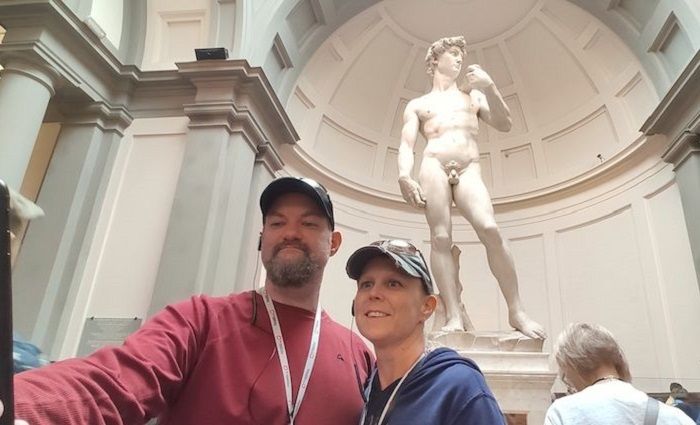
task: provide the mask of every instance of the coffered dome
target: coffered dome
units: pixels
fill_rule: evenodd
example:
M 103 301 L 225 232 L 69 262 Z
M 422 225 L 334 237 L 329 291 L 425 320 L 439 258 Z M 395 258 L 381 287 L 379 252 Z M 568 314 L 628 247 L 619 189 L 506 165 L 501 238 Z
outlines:
M 351 189 L 389 200 L 399 200 L 396 165 L 403 110 L 409 100 L 430 90 L 431 81 L 425 71 L 424 59 L 428 46 L 440 37 L 464 34 L 468 43 L 468 54 L 464 64 L 478 63 L 492 76 L 510 108 L 514 124 L 511 132 L 503 133 L 482 124 L 479 139 L 483 177 L 496 203 L 525 199 L 558 190 L 582 182 L 619 162 L 635 149 L 640 138 L 639 128 L 658 100 L 652 85 L 635 56 L 617 35 L 590 13 L 565 0 L 385 0 L 366 9 L 338 28 L 315 52 L 302 71 L 287 102 L 287 108 L 302 138 L 293 153 L 305 165 Z M 416 165 L 425 142 L 421 140 L 416 148 Z

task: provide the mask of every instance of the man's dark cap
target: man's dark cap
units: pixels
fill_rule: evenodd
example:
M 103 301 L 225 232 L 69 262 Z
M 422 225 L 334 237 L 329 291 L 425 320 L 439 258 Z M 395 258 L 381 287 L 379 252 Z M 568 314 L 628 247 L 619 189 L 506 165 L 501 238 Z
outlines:
M 306 195 L 312 199 L 321 209 L 328 220 L 332 229 L 334 229 L 334 218 L 332 202 L 326 189 L 319 183 L 312 179 L 301 177 L 282 177 L 274 180 L 265 188 L 260 197 L 260 206 L 264 222 L 264 220 L 275 201 L 281 196 L 290 193 L 301 193 Z
M 431 294 L 435 293 L 429 270 L 422 254 L 415 246 L 410 243 L 403 240 L 380 240 L 358 249 L 349 258 L 346 265 L 347 275 L 354 280 L 358 280 L 369 261 L 378 256 L 387 256 L 395 262 L 396 267 L 408 275 L 422 280 L 426 293 Z

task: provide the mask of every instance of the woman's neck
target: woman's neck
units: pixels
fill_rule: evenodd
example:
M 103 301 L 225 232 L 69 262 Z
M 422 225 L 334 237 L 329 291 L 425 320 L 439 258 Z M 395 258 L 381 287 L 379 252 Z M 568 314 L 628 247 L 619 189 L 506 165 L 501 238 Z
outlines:
M 405 375 L 425 352 L 425 341 L 421 330 L 420 334 L 412 336 L 399 344 L 395 344 L 383 347 L 379 346 L 375 346 L 377 361 L 377 369 L 381 389 L 384 389 L 392 383 Z

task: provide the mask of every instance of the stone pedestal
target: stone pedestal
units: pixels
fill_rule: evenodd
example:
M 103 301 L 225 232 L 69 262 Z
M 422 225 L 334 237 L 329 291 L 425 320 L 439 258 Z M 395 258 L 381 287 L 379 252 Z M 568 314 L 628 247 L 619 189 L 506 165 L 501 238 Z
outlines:
M 455 349 L 459 354 L 476 362 L 481 369 L 501 408 L 507 416 L 512 416 L 519 423 L 516 418 L 526 417 L 526 424 L 542 424 L 547 409 L 551 403 L 551 389 L 557 374 L 549 369 L 548 353 L 542 352 L 543 341 L 529 338 L 516 331 L 510 332 L 474 332 L 437 332 L 430 335 L 429 340 L 432 347 L 443 346 Z

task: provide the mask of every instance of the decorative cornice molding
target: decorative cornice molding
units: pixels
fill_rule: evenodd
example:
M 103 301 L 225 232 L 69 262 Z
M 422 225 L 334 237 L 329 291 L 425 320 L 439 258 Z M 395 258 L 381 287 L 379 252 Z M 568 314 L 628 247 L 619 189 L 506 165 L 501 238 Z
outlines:
M 184 112 L 190 119 L 189 128 L 216 127 L 225 127 L 230 134 L 239 133 L 256 153 L 256 161 L 261 162 L 272 173 L 282 168 L 284 164 L 277 151 L 282 144 L 295 144 L 299 137 L 290 120 L 261 68 L 251 66 L 244 60 L 211 60 L 195 62 L 178 63 L 178 75 L 191 83 L 195 90 L 193 101 L 184 105 Z
M 222 102 L 212 102 L 187 104 L 183 105 L 185 114 L 190 119 L 189 128 L 225 127 L 229 134 L 240 133 L 244 136 L 244 140 L 248 143 L 253 150 L 257 152 L 260 145 L 268 142 L 264 131 L 251 113 L 246 110 L 239 110 L 233 102 Z
M 258 153 L 256 157 L 256 162 L 263 163 L 270 173 L 273 174 L 280 170 L 284 167 L 284 163 L 282 159 L 274 147 L 270 143 L 266 142 L 258 146 Z
M 693 152 L 698 152 L 698 142 L 700 131 L 700 49 L 693 57 L 659 104 L 642 126 L 640 130 L 648 135 L 659 134 L 665 135 L 670 142 L 662 156 L 665 161 L 672 163 L 677 167 Z
M 7 32 L 5 42 L 0 45 L 0 64 L 19 58 L 52 69 L 65 81 L 64 88 L 68 91 L 80 91 L 93 101 L 109 105 L 112 110 L 124 110 L 130 117 L 153 117 L 190 115 L 195 118 L 195 126 L 205 123 L 199 119 L 207 114 L 209 122 L 215 114 L 231 115 L 226 120 L 231 129 L 239 128 L 255 140 L 255 145 L 271 141 L 272 145 L 295 144 L 299 137 L 275 91 L 260 67 L 251 67 L 246 60 L 221 60 L 177 63 L 178 70 L 156 71 L 141 71 L 137 66 L 121 64 L 118 59 L 61 0 L 11 0 L 0 2 L 0 15 Z M 215 112 L 213 102 L 233 102 L 233 110 Z M 53 101 L 59 103 L 63 101 L 60 95 Z M 74 93 L 66 98 L 76 98 Z
M 555 199 L 570 196 L 593 185 L 619 175 L 629 168 L 643 161 L 650 155 L 659 155 L 658 138 L 649 138 L 641 135 L 628 146 L 598 166 L 566 180 L 532 190 L 505 196 L 493 196 L 492 204 L 502 211 L 547 203 Z M 286 151 L 285 159 L 310 176 L 318 178 L 329 176 L 342 187 L 343 192 L 351 191 L 354 197 L 362 199 L 371 199 L 371 202 L 389 206 L 396 209 L 411 210 L 398 193 L 393 193 L 364 185 L 351 177 L 343 176 L 317 161 L 307 153 L 297 144 L 294 148 Z
M 75 104 L 67 102 L 60 106 L 65 118 L 64 123 L 74 125 L 94 125 L 106 132 L 116 132 L 122 137 L 126 129 L 133 121 L 133 117 L 125 107 L 121 106 L 112 106 L 104 102 L 96 102 L 88 104 Z
M 658 133 L 667 134 L 668 129 L 672 127 L 676 120 L 682 110 L 690 106 L 699 106 L 700 102 L 698 98 L 698 93 L 700 93 L 700 50 L 698 50 L 654 110 L 643 124 L 640 130 L 646 134 L 656 134 Z
M 19 55 L 12 57 L 6 64 L 4 68 L 4 73 L 13 73 L 23 75 L 43 85 L 49 92 L 52 97 L 63 82 L 59 73 L 52 66 L 33 60 L 24 58 Z
M 700 153 L 700 112 L 695 117 L 689 124 L 685 130 L 673 138 L 669 145 L 662 155 L 662 158 L 667 162 L 674 164 L 674 169 L 677 169 L 687 158 L 696 153 Z
M 14 0 L 0 3 L 0 15 L 3 19 L 2 23 L 7 31 L 6 38 L 0 46 L 0 64 L 20 53 L 34 57 L 55 68 L 68 83 L 77 86 L 87 84 L 92 88 L 98 80 L 104 85 L 121 74 L 129 74 L 130 67 L 123 66 L 116 57 L 64 2 L 55 0 Z M 88 75 L 74 71 L 79 67 L 72 64 L 80 64 Z M 102 99 L 94 98 L 95 93 L 88 93 L 93 95 L 94 100 L 102 100 L 110 98 L 107 93 L 102 93 Z
M 245 109 L 254 110 L 256 106 L 260 108 L 261 115 L 258 120 L 270 120 L 269 125 L 278 132 L 279 143 L 293 144 L 299 140 L 299 136 L 272 86 L 263 71 L 261 67 L 251 67 L 245 59 L 217 60 L 177 63 L 178 74 L 192 83 L 197 89 L 194 102 L 205 102 L 213 100 L 233 99 L 238 109 L 243 110 L 242 105 L 247 105 Z

